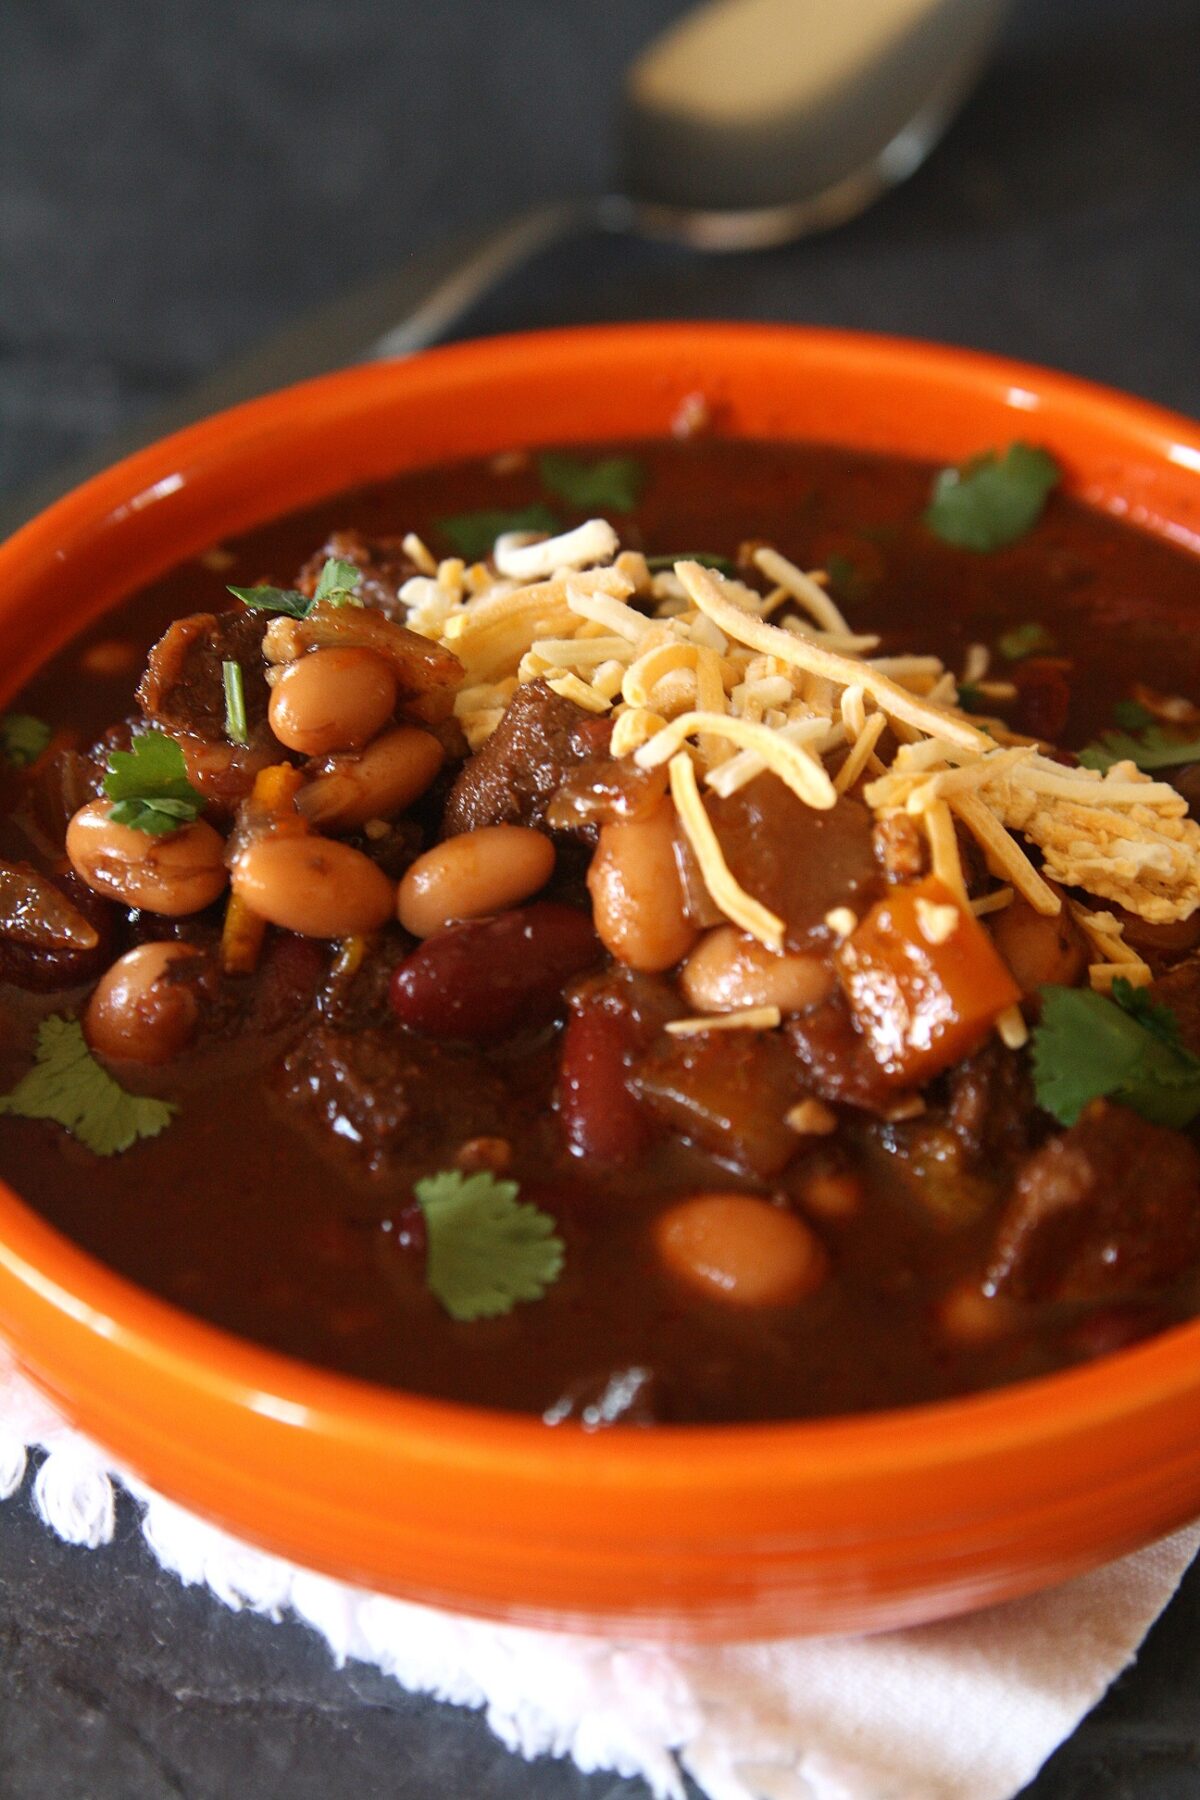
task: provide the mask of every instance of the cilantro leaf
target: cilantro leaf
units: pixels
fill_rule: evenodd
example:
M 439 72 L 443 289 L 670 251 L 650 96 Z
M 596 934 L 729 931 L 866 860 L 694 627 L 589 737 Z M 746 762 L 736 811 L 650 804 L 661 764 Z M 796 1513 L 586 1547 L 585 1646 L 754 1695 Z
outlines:
M 462 1322 L 507 1315 L 518 1301 L 538 1300 L 561 1273 L 564 1249 L 553 1219 L 535 1206 L 517 1201 L 518 1185 L 485 1171 L 467 1176 L 458 1171 L 442 1171 L 415 1183 L 414 1192 L 423 1212 L 427 1234 L 426 1282 L 449 1316 Z
M 313 602 L 323 601 L 332 606 L 361 605 L 358 593 L 362 578 L 362 571 L 357 565 L 347 560 L 330 557 L 326 560 L 314 591 Z
M 223 660 L 222 669 L 225 704 L 225 724 L 226 734 L 232 744 L 242 746 L 248 745 L 248 733 L 243 672 L 240 664 L 235 660 Z
M 646 482 L 647 472 L 642 462 L 630 456 L 610 456 L 588 461 L 567 453 L 550 452 L 542 455 L 537 462 L 542 486 L 551 494 L 582 511 L 628 513 L 634 509 Z
M 35 1065 L 9 1094 L 0 1096 L 0 1114 L 56 1122 L 96 1155 L 110 1156 L 128 1149 L 136 1140 L 156 1136 L 169 1124 L 176 1107 L 158 1099 L 128 1094 L 90 1054 L 79 1021 L 59 1014 L 46 1018 L 39 1027 Z
M 1146 988 L 1135 988 L 1125 977 L 1115 977 L 1112 983 L 1111 998 L 1146 1030 L 1173 1049 L 1188 1055 L 1181 1042 L 1178 1017 L 1168 1005 L 1154 999 Z
M 824 559 L 824 565 L 832 589 L 849 603 L 854 604 L 862 602 L 876 584 L 877 577 L 873 570 L 860 564 L 851 556 L 834 549 Z
M 982 693 L 977 685 L 970 683 L 958 683 L 957 688 L 957 704 L 962 711 L 969 713 L 987 713 L 986 697 Z
M 229 586 L 227 590 L 251 609 L 281 614 L 298 619 L 306 619 L 318 600 L 336 607 L 363 604 L 356 594 L 362 580 L 362 572 L 357 565 L 346 560 L 330 557 L 324 564 L 312 598 L 295 589 L 263 585 L 251 587 Z
M 0 716 L 0 750 L 5 760 L 15 767 L 27 767 L 36 761 L 45 751 L 51 740 L 51 728 L 43 721 L 31 715 L 15 712 Z
M 1001 454 L 991 450 L 959 467 L 944 468 L 936 478 L 930 503 L 922 518 L 930 530 L 945 543 L 982 553 L 1002 548 L 1022 537 L 1038 521 L 1050 492 L 1060 479 L 1060 469 L 1052 457 L 1045 451 L 1017 441 Z
M 1118 761 L 1131 760 L 1142 770 L 1149 771 L 1200 761 L 1200 738 L 1180 738 L 1172 735 L 1158 724 L 1150 724 L 1139 735 L 1118 731 L 1104 731 L 1100 738 L 1080 751 L 1078 760 L 1085 767 L 1104 772 Z
M 242 587 L 230 585 L 227 590 L 253 610 L 276 613 L 299 619 L 307 618 L 314 602 L 298 590 L 280 588 L 268 585 L 259 585 L 252 587 Z
M 1123 699 L 1116 702 L 1113 707 L 1113 718 L 1118 726 L 1127 731 L 1139 731 L 1155 723 L 1155 714 L 1140 701 L 1133 699 Z
M 1002 657 L 1009 662 L 1017 662 L 1035 655 L 1051 652 L 1055 649 L 1055 640 L 1045 626 L 1034 620 L 1003 632 L 996 640 L 996 647 Z
M 157 837 L 194 822 L 203 808 L 204 800 L 188 781 L 185 761 L 179 743 L 162 732 L 150 731 L 133 739 L 130 751 L 114 751 L 110 757 L 104 781 L 105 794 L 114 802 L 110 816 L 117 823 Z
M 1072 1125 L 1089 1102 L 1104 1096 L 1122 1103 L 1154 1123 L 1183 1129 L 1200 1111 L 1200 1059 L 1179 1044 L 1176 1024 L 1170 1010 L 1144 996 L 1134 1002 L 1122 999 L 1122 985 L 1114 981 L 1115 1000 L 1089 990 L 1050 986 L 1042 988 L 1043 1012 L 1031 1038 L 1035 1089 L 1039 1104 L 1063 1125 Z
M 672 570 L 677 562 L 682 560 L 693 561 L 704 567 L 716 570 L 728 576 L 733 576 L 736 566 L 733 559 L 713 553 L 699 552 L 682 552 L 665 555 L 650 556 L 646 560 L 648 569 L 653 573 Z
M 560 529 L 560 520 L 544 502 L 539 501 L 517 510 L 487 509 L 445 517 L 437 521 L 438 528 L 457 553 L 469 562 L 481 561 L 490 554 L 498 537 L 511 531 L 556 532 Z

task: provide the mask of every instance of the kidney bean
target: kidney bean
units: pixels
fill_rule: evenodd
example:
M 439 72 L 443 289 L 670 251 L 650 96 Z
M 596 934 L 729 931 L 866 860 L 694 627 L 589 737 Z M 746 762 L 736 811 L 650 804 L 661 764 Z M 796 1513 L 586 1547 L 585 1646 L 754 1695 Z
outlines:
M 593 1005 L 571 1011 L 563 1038 L 559 1079 L 559 1109 L 565 1138 L 573 1155 L 608 1163 L 627 1163 L 645 1152 L 654 1134 L 650 1123 L 626 1081 L 629 1057 L 638 1047 L 635 1028 L 628 1014 Z
M 487 1042 L 500 1039 L 514 1031 L 547 1023 L 560 1008 L 563 983 L 597 962 L 603 952 L 587 914 L 565 905 L 544 901 L 485 920 L 473 921 L 433 934 L 393 972 L 390 994 L 393 1011 L 403 1025 L 432 1037 Z

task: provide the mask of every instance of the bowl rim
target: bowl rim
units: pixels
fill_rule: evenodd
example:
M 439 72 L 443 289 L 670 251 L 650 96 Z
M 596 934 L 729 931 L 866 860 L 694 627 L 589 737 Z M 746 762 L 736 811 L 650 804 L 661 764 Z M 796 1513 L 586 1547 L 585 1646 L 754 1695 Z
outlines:
M 956 1398 L 838 1417 L 703 1425 L 614 1426 L 594 1433 L 574 1423 L 549 1429 L 541 1418 L 417 1395 L 318 1367 L 207 1323 L 114 1271 L 45 1221 L 8 1185 L 0 1181 L 0 1267 L 41 1302 L 88 1331 L 119 1340 L 137 1359 L 204 1389 L 219 1403 L 361 1443 L 416 1442 L 434 1431 L 446 1458 L 500 1474 L 519 1469 L 525 1478 L 600 1470 L 623 1488 L 651 1478 L 657 1487 L 731 1479 L 750 1448 L 795 1475 L 897 1473 L 1062 1439 L 1066 1420 L 1073 1432 L 1120 1420 L 1195 1387 L 1200 1366 L 1200 1318 L 1083 1366 Z M 272 434 L 300 407 L 332 402 L 353 413 L 390 372 L 402 367 L 408 380 L 485 373 L 498 350 L 526 365 L 673 348 L 703 354 L 730 348 L 820 355 L 824 362 L 933 382 L 967 394 L 987 388 L 1030 396 L 1033 420 L 1043 403 L 1057 406 L 1184 472 L 1200 475 L 1200 425 L 1159 405 L 1095 383 L 1015 359 L 895 336 L 801 326 L 706 322 L 571 327 L 472 340 L 430 350 L 403 364 L 362 365 L 301 383 L 209 417 L 134 453 L 65 495 L 0 545 L 0 586 L 15 567 L 61 557 L 81 529 L 100 530 L 168 494 L 205 461 L 236 462 L 263 433 Z M 1151 514 L 1133 520 L 1182 547 L 1200 549 L 1200 534 L 1167 531 Z

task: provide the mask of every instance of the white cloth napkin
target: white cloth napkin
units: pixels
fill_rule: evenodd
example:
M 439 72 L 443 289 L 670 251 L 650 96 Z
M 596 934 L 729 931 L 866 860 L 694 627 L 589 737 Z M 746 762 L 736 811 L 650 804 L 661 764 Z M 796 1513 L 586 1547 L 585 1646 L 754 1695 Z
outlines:
M 112 1538 L 116 1478 L 142 1505 L 144 1537 L 158 1561 L 188 1584 L 205 1583 L 225 1605 L 275 1617 L 296 1614 L 324 1636 L 338 1664 L 351 1657 L 375 1664 L 407 1689 L 485 1711 L 489 1726 L 511 1750 L 523 1756 L 571 1756 L 581 1769 L 642 1776 L 659 1800 L 681 1800 L 683 1768 L 710 1800 L 1011 1800 L 1126 1666 L 1200 1546 L 1200 1524 L 1048 1593 L 950 1622 L 876 1636 L 676 1649 L 499 1626 L 412 1605 L 336 1582 L 248 1547 L 149 1490 L 68 1424 L 0 1348 L 0 1500 L 20 1488 L 30 1447 L 46 1451 L 34 1484 L 34 1502 L 45 1524 L 69 1542 L 95 1548 Z

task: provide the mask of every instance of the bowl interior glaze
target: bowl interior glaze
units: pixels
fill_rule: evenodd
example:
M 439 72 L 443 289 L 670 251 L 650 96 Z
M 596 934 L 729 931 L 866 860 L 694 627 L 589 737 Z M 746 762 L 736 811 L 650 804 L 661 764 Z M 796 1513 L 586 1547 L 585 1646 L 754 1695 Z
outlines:
M 76 1248 L 0 1185 L 0 1330 L 34 1378 L 121 1463 L 176 1500 L 284 1557 L 408 1598 L 540 1625 L 709 1638 L 875 1629 L 931 1618 L 1034 1590 L 1132 1548 L 1200 1511 L 1200 1322 L 1072 1372 L 969 1399 L 828 1423 L 584 1432 L 393 1393 L 319 1371 L 211 1329 L 140 1290 Z M 1193 551 L 1200 551 L 1200 429 L 1155 407 L 1046 371 L 954 350 L 857 335 L 779 327 L 657 325 L 576 330 L 481 341 L 327 377 L 238 408 L 157 444 L 74 491 L 0 547 L 0 622 L 7 645 L 1 700 L 89 619 L 179 561 L 251 526 L 354 486 L 412 468 L 516 446 L 664 436 L 685 395 L 703 392 L 722 435 L 811 440 L 949 461 L 1022 436 L 1054 451 L 1073 494 Z

